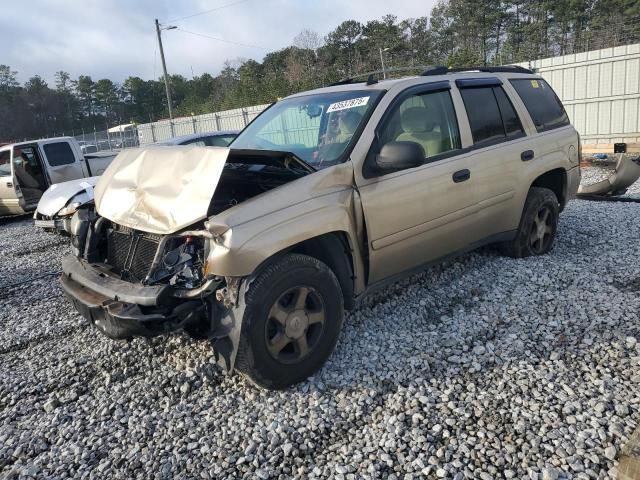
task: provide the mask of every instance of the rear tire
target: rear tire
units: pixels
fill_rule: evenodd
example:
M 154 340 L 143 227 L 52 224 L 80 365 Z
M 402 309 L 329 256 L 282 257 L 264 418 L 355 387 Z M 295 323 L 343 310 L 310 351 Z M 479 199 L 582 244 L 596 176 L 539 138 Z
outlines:
M 320 368 L 335 348 L 343 321 L 344 307 L 342 291 L 334 274 L 325 264 L 309 256 L 297 254 L 288 254 L 267 265 L 248 286 L 245 298 L 245 310 L 235 367 L 251 381 L 261 387 L 269 389 L 283 389 L 306 379 Z
M 515 258 L 542 255 L 551 251 L 554 245 L 559 215 L 559 205 L 557 197 L 550 189 L 539 187 L 532 187 L 527 196 L 516 237 L 511 241 L 500 244 L 499 248 L 503 254 Z

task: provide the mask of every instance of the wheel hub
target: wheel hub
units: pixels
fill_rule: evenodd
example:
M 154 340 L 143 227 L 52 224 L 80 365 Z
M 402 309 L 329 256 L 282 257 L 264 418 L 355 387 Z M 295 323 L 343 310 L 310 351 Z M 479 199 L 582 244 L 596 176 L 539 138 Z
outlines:
M 307 315 L 304 310 L 296 310 L 288 315 L 285 321 L 285 335 L 292 339 L 297 339 L 303 336 L 305 333 L 309 324 L 309 320 Z
M 313 287 L 300 286 L 291 288 L 281 294 L 270 309 L 265 326 L 265 338 L 266 346 L 271 356 L 280 362 L 286 364 L 298 363 L 308 356 L 318 344 L 324 330 L 325 312 L 324 306 L 321 296 Z

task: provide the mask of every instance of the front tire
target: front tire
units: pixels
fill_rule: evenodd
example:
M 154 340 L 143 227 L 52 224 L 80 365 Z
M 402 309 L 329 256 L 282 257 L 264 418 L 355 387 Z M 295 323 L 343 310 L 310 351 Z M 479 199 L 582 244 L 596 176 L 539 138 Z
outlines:
M 555 240 L 559 215 L 559 205 L 557 197 L 550 189 L 539 187 L 532 187 L 527 196 L 516 237 L 512 241 L 501 243 L 500 248 L 503 254 L 516 258 L 541 255 L 545 254 L 552 250 Z
M 320 368 L 335 348 L 344 317 L 343 295 L 337 279 L 331 270 L 323 263 L 309 256 L 297 254 L 287 254 L 266 266 L 248 286 L 245 298 L 245 309 L 236 362 L 236 368 L 258 386 L 269 389 L 282 389 L 306 379 Z

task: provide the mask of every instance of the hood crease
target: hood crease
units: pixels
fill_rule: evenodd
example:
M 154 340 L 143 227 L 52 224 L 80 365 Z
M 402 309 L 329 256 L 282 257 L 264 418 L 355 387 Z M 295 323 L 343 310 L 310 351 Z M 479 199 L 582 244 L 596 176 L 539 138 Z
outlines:
M 157 234 L 167 234 L 174 233 L 206 218 L 211 201 L 229 153 L 229 148 L 188 146 L 124 150 L 115 158 L 98 181 L 95 188 L 95 203 L 98 214 L 114 222 L 134 229 Z

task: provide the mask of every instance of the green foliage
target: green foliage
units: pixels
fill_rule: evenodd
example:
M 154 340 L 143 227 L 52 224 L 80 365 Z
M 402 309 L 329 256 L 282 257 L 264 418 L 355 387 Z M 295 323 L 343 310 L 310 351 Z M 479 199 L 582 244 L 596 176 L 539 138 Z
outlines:
M 639 0 L 439 0 L 428 16 L 403 20 L 391 15 L 363 23 L 353 20 L 345 20 L 323 38 L 315 32 L 305 29 L 295 37 L 291 46 L 267 54 L 260 62 L 253 60 L 227 61 L 218 76 L 206 74 L 189 79 L 179 75 L 170 75 L 174 115 L 185 116 L 271 102 L 295 92 L 312 89 L 352 76 L 381 69 L 381 54 L 386 68 L 433 65 L 464 66 L 515 63 L 546 57 L 640 42 L 640 30 L 637 26 L 640 7 Z M 169 118 L 163 78 L 147 80 L 131 76 L 119 84 L 107 79 L 94 80 L 84 74 L 73 80 L 65 70 L 55 73 L 55 89 L 50 87 L 37 74 L 21 86 L 17 80 L 17 73 L 8 66 L 0 64 L 0 141 L 57 134 L 74 134 L 132 121 L 140 123 Z

